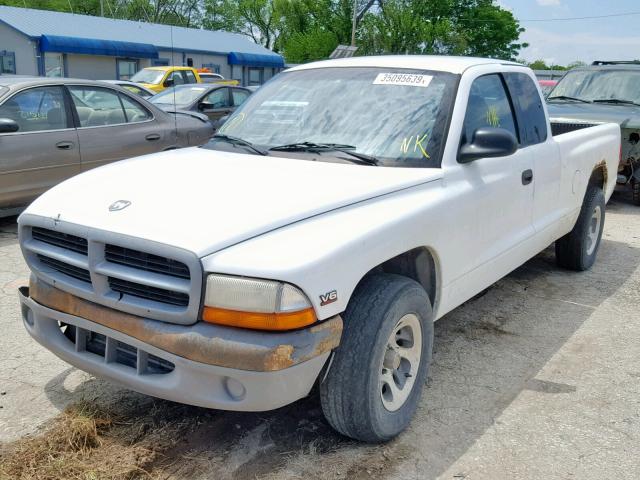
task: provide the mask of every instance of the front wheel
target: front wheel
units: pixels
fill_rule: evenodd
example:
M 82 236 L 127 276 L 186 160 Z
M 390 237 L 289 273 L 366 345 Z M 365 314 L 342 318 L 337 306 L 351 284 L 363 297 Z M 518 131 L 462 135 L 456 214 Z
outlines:
M 605 202 L 603 190 L 590 184 L 587 189 L 579 216 L 574 227 L 571 232 L 555 242 L 556 259 L 559 266 L 569 269 L 579 271 L 588 270 L 593 265 L 599 248 L 605 220 Z
M 343 316 L 345 325 L 341 344 L 336 350 L 326 377 L 320 385 L 320 395 L 323 412 L 334 429 L 349 437 L 366 442 L 379 442 L 391 439 L 407 427 L 415 413 L 427 375 L 432 353 L 433 337 L 433 324 L 431 304 L 425 291 L 420 284 L 408 278 L 391 274 L 376 274 L 363 280 L 354 294 Z

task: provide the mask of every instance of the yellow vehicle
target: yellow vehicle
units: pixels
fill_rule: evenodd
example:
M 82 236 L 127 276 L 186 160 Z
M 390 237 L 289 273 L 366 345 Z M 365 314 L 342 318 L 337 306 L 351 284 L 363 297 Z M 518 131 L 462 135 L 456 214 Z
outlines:
M 169 87 L 186 84 L 203 83 L 197 70 L 191 67 L 173 66 L 158 66 L 156 67 L 148 67 L 141 70 L 131 77 L 131 81 L 135 82 L 155 92 L 159 92 Z

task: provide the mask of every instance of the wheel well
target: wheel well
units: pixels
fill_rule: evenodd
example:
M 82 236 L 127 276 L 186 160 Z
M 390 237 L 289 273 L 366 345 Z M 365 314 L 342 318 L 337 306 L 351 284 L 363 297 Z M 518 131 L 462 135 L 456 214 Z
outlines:
M 435 258 L 427 247 L 420 247 L 408 251 L 390 259 L 370 270 L 367 274 L 384 272 L 398 274 L 413 279 L 422 285 L 430 299 L 432 306 L 435 306 L 437 294 L 437 275 Z
M 599 187 L 604 191 L 607 183 L 608 175 L 606 166 L 607 165 L 603 162 L 594 167 L 589 180 L 589 185 L 593 185 Z

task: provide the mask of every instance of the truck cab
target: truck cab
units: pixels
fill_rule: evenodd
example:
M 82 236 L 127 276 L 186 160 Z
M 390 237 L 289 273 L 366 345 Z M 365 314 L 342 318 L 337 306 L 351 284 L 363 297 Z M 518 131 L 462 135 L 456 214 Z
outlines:
M 149 89 L 155 92 L 159 92 L 167 88 L 179 85 L 188 84 L 201 83 L 202 82 L 198 72 L 195 68 L 176 66 L 159 66 L 155 67 L 147 67 L 137 72 L 131 79 L 132 82 L 138 83 L 144 87 Z

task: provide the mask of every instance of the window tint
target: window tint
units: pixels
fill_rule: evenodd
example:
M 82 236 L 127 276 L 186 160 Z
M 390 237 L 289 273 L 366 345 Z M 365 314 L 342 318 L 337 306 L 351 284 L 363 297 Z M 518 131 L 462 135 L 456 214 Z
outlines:
M 248 74 L 249 76 L 249 80 L 248 84 L 251 86 L 254 85 L 261 85 L 263 82 L 263 69 L 261 68 L 249 68 Z
M 173 85 L 180 85 L 185 84 L 185 81 L 180 71 L 173 71 L 169 77 L 169 78 L 173 79 Z
M 70 86 L 69 89 L 79 117 L 81 127 L 105 126 L 126 123 L 126 119 L 124 110 L 118 94 L 108 89 L 102 88 L 79 86 Z
M 197 80 L 193 72 L 191 71 L 185 71 L 186 76 L 187 80 L 187 83 L 194 84 L 192 83 L 197 83 Z
M 509 131 L 518 137 L 516 130 L 511 106 L 500 76 L 496 74 L 490 74 L 478 78 L 472 83 L 463 129 L 463 143 L 468 143 L 472 141 L 473 133 L 478 129 L 484 127 L 495 127 L 505 129 Z
M 212 104 L 214 106 L 211 108 L 223 108 L 229 106 L 228 97 L 228 93 L 227 88 L 222 88 L 215 90 L 211 93 L 205 97 L 204 101 Z
M 520 134 L 520 140 L 521 146 L 526 146 L 544 142 L 547 137 L 547 124 L 541 97 L 532 79 L 527 75 L 523 73 L 506 73 L 505 79 L 515 106 Z
M 65 73 L 64 70 L 64 65 L 63 54 L 59 53 L 45 52 L 44 56 L 45 76 L 50 77 L 63 77 Z
M 117 78 L 123 80 L 128 80 L 135 75 L 138 69 L 138 64 L 137 60 L 133 60 L 117 59 Z
M 136 102 L 123 95 L 120 96 L 120 97 L 125 110 L 126 118 L 128 123 L 132 123 L 144 121 L 150 119 L 151 117 L 150 113 L 139 104 Z
M 0 53 L 0 74 L 16 74 L 15 56 L 15 52 L 10 52 L 3 49 Z
M 64 129 L 68 127 L 67 113 L 65 108 L 63 91 L 61 87 L 40 87 L 27 90 L 11 97 L 0 106 L 0 118 L 10 118 L 18 123 L 20 132 L 28 132 Z
M 242 104 L 249 96 L 249 92 L 247 92 L 243 90 L 236 89 L 232 89 L 233 104 L 234 106 L 238 106 Z

